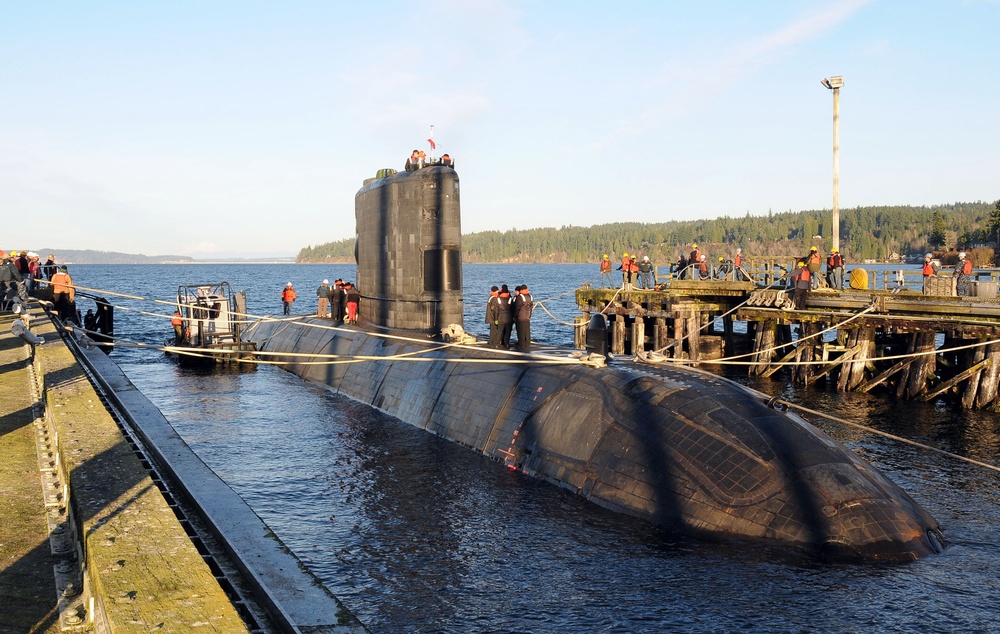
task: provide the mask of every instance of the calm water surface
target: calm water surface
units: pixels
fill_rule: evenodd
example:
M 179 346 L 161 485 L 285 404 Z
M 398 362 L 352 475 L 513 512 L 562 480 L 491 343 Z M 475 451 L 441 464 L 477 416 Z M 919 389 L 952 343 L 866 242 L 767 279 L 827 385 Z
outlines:
M 757 545 L 713 544 L 675 537 L 645 523 L 606 511 L 562 490 L 509 471 L 497 463 L 270 366 L 244 373 L 200 374 L 176 367 L 156 351 L 124 348 L 112 354 L 132 380 L 161 410 L 204 461 L 240 494 L 294 552 L 375 632 L 813 632 L 1000 631 L 999 474 L 835 424 L 823 424 L 827 432 L 847 443 L 904 488 L 942 523 L 951 545 L 944 554 L 906 565 L 838 565 L 807 560 Z M 247 289 L 251 313 L 280 313 L 280 289 L 291 280 L 299 291 L 298 313 L 314 310 L 314 291 L 323 278 L 354 279 L 353 265 L 195 265 L 115 267 L 71 266 L 76 284 L 169 301 L 180 284 L 229 280 L 236 289 Z M 805 390 L 770 380 L 752 384 L 758 389 L 891 432 L 996 464 L 1000 453 L 1000 415 L 961 412 L 942 404 L 901 403 L 873 395 L 839 394 L 821 387 Z M 554 297 L 547 305 L 555 317 L 536 310 L 532 331 L 538 341 L 571 345 L 570 323 L 576 312 L 571 290 L 597 276 L 595 265 L 465 265 L 466 330 L 485 335 L 482 308 L 489 285 L 528 283 L 536 300 Z M 118 307 L 115 330 L 120 337 L 153 345 L 163 343 L 170 320 L 127 311 L 127 307 L 170 315 L 170 307 L 109 297 Z

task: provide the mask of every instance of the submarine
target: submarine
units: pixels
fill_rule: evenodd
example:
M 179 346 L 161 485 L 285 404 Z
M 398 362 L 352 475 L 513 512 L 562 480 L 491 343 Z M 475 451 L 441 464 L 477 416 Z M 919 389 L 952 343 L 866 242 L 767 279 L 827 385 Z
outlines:
M 355 196 L 357 276 L 364 324 L 331 327 L 330 321 L 308 316 L 294 322 L 276 319 L 256 321 L 244 334 L 262 356 L 303 377 L 502 463 L 509 468 L 569 490 L 598 505 L 698 538 L 774 544 L 837 560 L 911 561 L 943 550 L 947 542 L 937 521 L 904 491 L 849 449 L 793 413 L 770 407 L 743 386 L 700 370 L 679 366 L 651 366 L 617 358 L 605 364 L 572 357 L 569 349 L 520 353 L 468 345 L 461 333 L 463 307 L 459 176 L 453 167 L 433 165 L 406 172 L 385 169 L 366 181 Z

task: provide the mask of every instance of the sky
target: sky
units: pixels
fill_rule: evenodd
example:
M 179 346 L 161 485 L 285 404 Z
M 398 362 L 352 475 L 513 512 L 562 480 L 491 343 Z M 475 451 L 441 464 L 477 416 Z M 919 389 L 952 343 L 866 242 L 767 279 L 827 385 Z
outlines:
M 566 1 L 491 0 L 330 2 L 326 1 L 39 2 L 0 4 L 0 249 L 85 249 L 200 258 L 293 256 L 303 247 L 354 236 L 354 193 L 381 167 L 401 168 L 413 148 L 429 151 L 428 136 L 455 159 L 462 189 L 463 232 L 679 220 L 832 208 L 833 95 L 819 81 L 840 74 L 840 206 L 949 203 L 1000 199 L 1000 0 Z

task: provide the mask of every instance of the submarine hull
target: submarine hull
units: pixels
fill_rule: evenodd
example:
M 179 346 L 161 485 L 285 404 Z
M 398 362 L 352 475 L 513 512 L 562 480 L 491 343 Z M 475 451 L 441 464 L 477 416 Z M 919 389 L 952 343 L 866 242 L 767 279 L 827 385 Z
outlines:
M 246 337 L 294 373 L 501 462 L 508 467 L 564 487 L 604 507 L 704 538 L 763 540 L 838 557 L 906 561 L 939 551 L 944 542 L 936 521 L 907 494 L 844 446 L 796 416 L 769 408 L 736 385 L 688 368 L 652 368 L 626 363 L 600 368 L 582 365 L 511 364 L 509 355 L 467 346 L 445 346 L 372 334 L 352 328 L 330 329 L 328 321 L 304 319 L 302 327 L 289 328 L 287 321 L 258 322 Z M 330 355 L 367 361 L 329 364 Z M 318 355 L 282 357 L 282 353 Z M 307 327 L 313 321 L 324 328 Z

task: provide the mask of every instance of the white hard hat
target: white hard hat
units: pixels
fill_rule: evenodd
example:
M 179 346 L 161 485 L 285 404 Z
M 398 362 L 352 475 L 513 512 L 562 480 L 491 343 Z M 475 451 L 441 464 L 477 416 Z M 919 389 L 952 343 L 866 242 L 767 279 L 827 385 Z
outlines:
M 648 256 L 644 256 L 644 261 L 649 261 L 649 257 Z
M 706 255 L 701 255 L 700 259 L 702 260 L 706 260 Z
M 736 249 L 737 253 L 741 253 L 742 251 L 742 249 L 740 248 L 738 248 Z
M 287 287 L 291 287 L 292 286 L 292 282 L 288 282 L 286 285 Z
M 964 259 L 966 257 L 966 253 L 964 252 L 960 252 L 958 256 L 960 259 Z
M 924 257 L 927 258 L 933 258 L 932 253 L 926 253 Z
M 330 283 L 329 282 L 328 279 L 324 279 L 322 283 L 322 284 L 326 285 Z
M 14 309 L 14 313 L 19 315 L 22 311 L 22 306 L 19 304 L 15 304 Z

